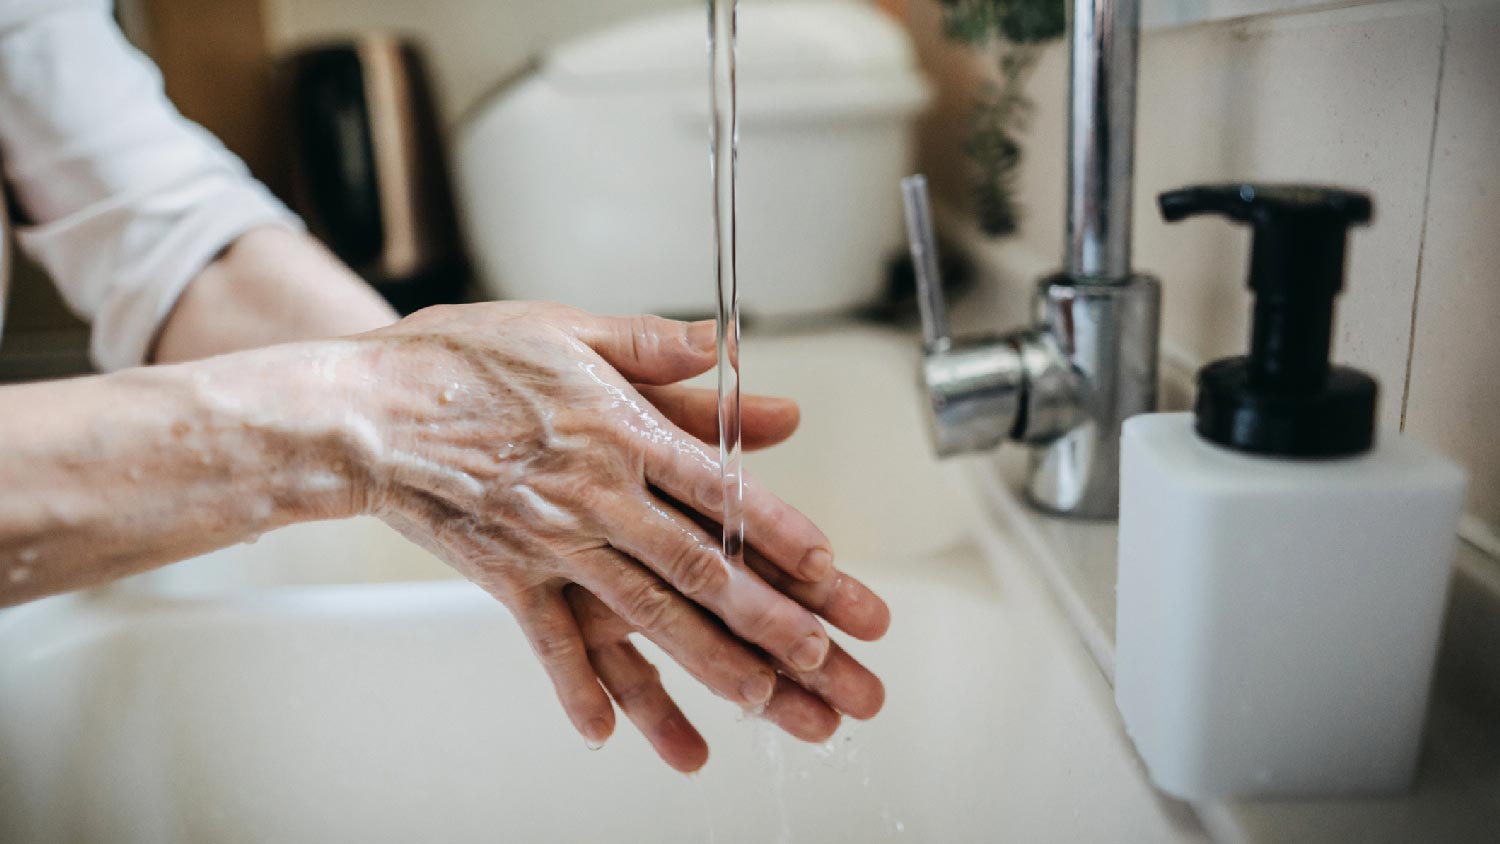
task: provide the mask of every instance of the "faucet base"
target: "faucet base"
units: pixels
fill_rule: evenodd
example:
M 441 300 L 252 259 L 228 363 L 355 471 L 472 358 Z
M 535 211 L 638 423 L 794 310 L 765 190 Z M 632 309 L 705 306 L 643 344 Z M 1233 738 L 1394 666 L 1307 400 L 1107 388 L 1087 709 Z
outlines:
M 1068 517 L 1107 519 L 1118 518 L 1120 430 L 1125 418 L 1156 410 L 1158 366 L 1157 340 L 1160 316 L 1160 283 L 1149 275 L 1137 274 L 1118 284 L 1086 283 L 1061 274 L 1041 279 L 1037 292 L 1040 334 L 1057 355 L 1050 370 L 1067 376 L 1033 384 L 1029 397 L 1025 440 L 1033 444 L 1027 494 L 1032 503 L 1045 512 Z M 1046 410 L 1060 407 L 1073 408 L 1065 417 Z M 1046 420 L 1065 420 L 1067 426 L 1042 424 Z

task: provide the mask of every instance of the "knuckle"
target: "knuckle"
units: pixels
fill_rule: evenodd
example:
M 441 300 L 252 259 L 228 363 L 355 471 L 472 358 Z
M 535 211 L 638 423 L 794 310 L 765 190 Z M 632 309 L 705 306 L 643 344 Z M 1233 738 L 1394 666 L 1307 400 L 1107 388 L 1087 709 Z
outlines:
M 644 701 L 650 697 L 659 683 L 659 671 L 654 666 L 620 686 L 614 691 L 614 696 L 621 705 L 628 707 Z
M 575 307 L 561 303 L 549 301 L 526 302 L 522 305 L 528 316 L 564 325 L 569 325 L 581 321 L 585 314 Z
M 649 356 L 653 345 L 641 326 L 640 317 L 630 319 L 626 327 L 628 338 L 628 354 L 631 360 L 643 361 Z
M 657 631 L 663 628 L 670 616 L 674 601 L 671 592 L 659 583 L 652 580 L 637 588 L 629 597 L 626 604 L 629 614 L 629 622 L 638 629 L 647 632 Z
M 722 479 L 719 475 L 707 472 L 699 473 L 692 485 L 692 492 L 699 506 L 714 512 L 722 511 L 725 498 L 725 492 Z
M 631 332 L 644 341 L 655 345 L 663 338 L 671 337 L 675 333 L 672 327 L 676 324 L 671 321 L 655 315 L 642 315 L 633 317 L 630 321 Z
M 767 600 L 760 603 L 748 612 L 745 622 L 747 636 L 755 640 L 763 642 L 768 639 L 782 627 L 786 621 L 780 602 L 775 600 Z
M 579 642 L 576 637 L 560 633 L 548 632 L 539 634 L 532 639 L 532 646 L 538 657 L 544 662 L 550 663 L 568 661 L 579 653 Z
M 684 594 L 695 597 L 715 595 L 726 585 L 727 575 L 722 562 L 717 555 L 700 546 L 693 545 L 687 547 L 680 552 L 679 557 L 671 566 L 672 580 Z

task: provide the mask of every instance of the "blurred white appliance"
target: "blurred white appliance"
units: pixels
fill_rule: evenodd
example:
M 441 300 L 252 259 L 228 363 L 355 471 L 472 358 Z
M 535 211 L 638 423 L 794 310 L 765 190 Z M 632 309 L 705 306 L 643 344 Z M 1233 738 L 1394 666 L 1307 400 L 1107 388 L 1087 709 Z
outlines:
M 493 94 L 459 129 L 456 154 L 461 215 L 485 291 L 494 297 L 557 300 L 603 313 L 709 314 L 714 304 L 709 130 L 709 79 L 704 5 L 639 20 L 560 47 L 541 58 L 532 71 Z M 873 302 L 883 289 L 886 261 L 902 244 L 899 177 L 911 170 L 913 119 L 930 97 L 905 28 L 874 7 L 851 2 L 742 3 L 739 24 L 739 268 L 742 309 L 751 316 L 821 313 Z

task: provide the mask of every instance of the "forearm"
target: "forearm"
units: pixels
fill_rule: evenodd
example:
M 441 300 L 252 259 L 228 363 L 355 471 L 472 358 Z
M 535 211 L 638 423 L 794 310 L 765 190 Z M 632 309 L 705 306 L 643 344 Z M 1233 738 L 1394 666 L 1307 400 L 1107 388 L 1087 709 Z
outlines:
M 134 369 L 105 376 L 0 388 L 0 533 L 0 606 L 103 582 L 239 542 L 289 523 L 351 515 L 359 508 L 360 448 L 344 420 L 346 404 L 330 398 L 349 358 L 340 342 L 275 347 L 188 364 Z
M 193 360 L 233 351 L 295 341 L 346 336 L 393 324 L 398 317 L 385 301 L 322 246 L 305 234 L 279 227 L 264 227 L 245 233 L 190 283 L 160 330 L 151 362 L 166 363 Z

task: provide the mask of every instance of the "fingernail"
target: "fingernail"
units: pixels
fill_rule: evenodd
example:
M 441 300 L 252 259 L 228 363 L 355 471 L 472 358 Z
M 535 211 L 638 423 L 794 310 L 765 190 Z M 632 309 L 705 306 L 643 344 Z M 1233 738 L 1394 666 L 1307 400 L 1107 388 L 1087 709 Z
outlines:
M 793 666 L 802 671 L 813 671 L 820 667 L 827 655 L 829 645 L 828 640 L 816 635 L 810 635 L 805 637 L 794 646 L 790 654 L 790 660 Z
M 687 328 L 687 339 L 690 346 L 699 350 L 710 351 L 715 349 L 717 334 L 717 327 L 715 322 L 711 320 L 692 322 Z
M 743 682 L 741 689 L 746 705 L 752 708 L 763 706 L 768 702 L 774 691 L 775 681 L 774 676 L 768 673 L 756 673 Z
M 827 575 L 833 566 L 833 557 L 830 551 L 824 548 L 816 548 L 806 553 L 799 566 L 800 575 L 803 579 L 811 581 L 820 579 Z
M 584 730 L 586 746 L 591 750 L 599 750 L 604 746 L 609 736 L 609 724 L 603 719 L 592 719 L 585 726 Z

